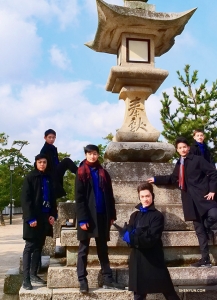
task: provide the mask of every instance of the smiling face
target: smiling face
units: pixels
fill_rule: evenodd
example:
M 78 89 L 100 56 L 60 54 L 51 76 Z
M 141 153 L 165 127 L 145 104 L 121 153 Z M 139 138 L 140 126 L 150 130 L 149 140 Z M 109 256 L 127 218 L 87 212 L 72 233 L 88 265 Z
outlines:
M 93 163 L 97 161 L 99 157 L 99 153 L 96 151 L 92 151 L 85 153 L 85 154 L 87 161 Z
M 196 132 L 193 137 L 198 143 L 203 143 L 205 138 L 204 134 L 201 132 Z
M 150 191 L 148 190 L 141 190 L 139 193 L 139 198 L 143 207 L 146 208 L 144 207 L 148 207 L 152 204 L 153 200 L 153 197 Z
M 40 172 L 44 172 L 47 166 L 47 160 L 44 158 L 37 160 L 36 163 L 36 167 Z
M 182 143 L 178 143 L 177 145 L 177 149 L 176 149 L 180 156 L 185 157 L 187 157 L 185 156 L 189 153 L 190 149 L 190 146 L 186 145 L 188 144 Z

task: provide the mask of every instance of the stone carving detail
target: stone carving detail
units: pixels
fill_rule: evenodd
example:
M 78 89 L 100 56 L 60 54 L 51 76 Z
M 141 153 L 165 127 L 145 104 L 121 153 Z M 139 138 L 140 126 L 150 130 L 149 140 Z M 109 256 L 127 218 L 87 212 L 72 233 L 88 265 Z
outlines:
M 141 98 L 136 97 L 135 99 L 131 100 L 130 101 L 128 112 L 129 112 L 129 116 L 131 116 L 131 121 L 128 127 L 130 127 L 130 131 L 135 132 L 139 130 L 139 129 L 143 129 L 143 130 L 147 131 L 145 127 L 146 125 L 142 120 L 141 112 L 144 111 L 144 105 L 140 102 Z

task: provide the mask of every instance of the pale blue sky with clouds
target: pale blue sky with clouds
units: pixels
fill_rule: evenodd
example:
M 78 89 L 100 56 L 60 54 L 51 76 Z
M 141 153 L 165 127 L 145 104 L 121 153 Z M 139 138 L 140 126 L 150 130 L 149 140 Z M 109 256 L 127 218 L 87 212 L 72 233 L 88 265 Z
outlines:
M 98 20 L 95 0 L 0 0 L 0 132 L 4 132 L 10 136 L 9 147 L 14 139 L 28 140 L 30 144 L 24 149 L 24 153 L 31 161 L 40 150 L 43 144 L 43 132 L 50 127 L 57 131 L 57 139 L 55 144 L 59 151 L 71 153 L 71 159 L 83 159 L 82 147 L 88 143 L 104 143 L 102 137 L 120 127 L 123 121 L 124 113 L 124 102 L 118 100 L 118 94 L 113 94 L 105 91 L 105 87 L 111 67 L 116 65 L 116 56 L 92 51 L 83 44 L 93 39 L 97 28 Z M 207 78 L 210 83 L 216 80 L 217 52 L 217 1 L 195 0 L 184 1 L 180 0 L 149 0 L 149 4 L 156 4 L 156 12 L 182 12 L 196 7 L 198 8 L 186 26 L 182 34 L 176 37 L 176 43 L 169 52 L 156 59 L 155 67 L 169 70 L 169 76 L 154 95 L 149 98 L 146 104 L 148 118 L 158 130 L 162 130 L 159 112 L 161 106 L 162 92 L 172 93 L 172 86 L 179 85 L 176 70 L 182 71 L 186 63 L 190 64 L 192 70 L 198 69 L 200 82 Z M 106 0 L 108 4 L 124 5 L 122 0 Z

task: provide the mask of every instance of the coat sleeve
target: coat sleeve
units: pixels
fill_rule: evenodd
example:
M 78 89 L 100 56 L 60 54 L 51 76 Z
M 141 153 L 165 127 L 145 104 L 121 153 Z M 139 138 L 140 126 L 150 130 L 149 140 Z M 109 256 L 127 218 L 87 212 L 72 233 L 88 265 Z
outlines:
M 159 185 L 174 184 L 178 183 L 179 173 L 179 163 L 177 162 L 173 171 L 172 174 L 163 176 L 154 176 L 155 180 L 154 184 Z
M 57 206 L 55 194 L 54 189 L 54 184 L 52 179 L 51 178 L 49 179 L 50 185 L 50 189 L 51 205 L 51 210 L 50 215 L 54 217 L 56 220 L 57 218 Z
M 111 220 L 115 220 L 117 219 L 116 216 L 115 201 L 113 191 L 111 179 L 109 174 L 106 170 L 105 173 L 106 171 L 106 176 L 108 183 L 107 182 L 108 187 L 109 203 L 111 215 Z
M 78 223 L 82 221 L 89 221 L 90 219 L 90 217 L 88 211 L 88 205 L 86 187 L 85 183 L 78 178 L 78 173 L 76 174 L 75 183 L 75 191 L 76 209 L 76 215 Z
M 215 168 L 214 168 L 212 164 L 211 164 L 202 157 L 200 157 L 200 169 L 208 176 L 209 180 L 209 192 L 217 193 L 217 172 Z
M 23 184 L 21 196 L 21 204 L 23 212 L 23 218 L 25 222 L 27 222 L 31 220 L 35 220 L 36 219 L 34 203 L 33 192 L 33 187 L 31 182 L 31 178 L 28 176 L 26 176 Z
M 143 231 L 136 233 L 136 231 L 130 235 L 131 245 L 136 248 L 151 248 L 155 246 L 155 244 L 161 240 L 162 233 L 164 228 L 164 218 L 162 214 L 159 214 L 152 219 L 150 225 L 148 228 L 144 228 L 144 231 Z

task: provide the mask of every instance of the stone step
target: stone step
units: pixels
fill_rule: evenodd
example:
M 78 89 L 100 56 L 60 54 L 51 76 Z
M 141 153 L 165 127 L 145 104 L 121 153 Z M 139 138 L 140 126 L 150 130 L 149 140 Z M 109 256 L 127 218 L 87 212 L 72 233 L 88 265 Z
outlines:
M 33 290 L 27 290 L 22 287 L 21 288 L 19 292 L 19 300 L 51 300 L 52 298 L 53 290 L 46 287 L 43 287 L 39 285 L 34 285 L 33 283 Z
M 187 230 L 194 230 L 192 222 L 185 222 L 183 213 L 182 204 L 160 204 L 156 203 L 156 208 L 163 213 L 165 220 L 165 229 L 166 231 Z M 128 223 L 131 213 L 136 210 L 135 205 L 131 204 L 116 204 L 116 208 L 117 218 L 116 223 L 121 226 L 127 221 Z M 111 228 L 112 230 L 116 230 L 116 229 L 113 225 Z
M 138 196 L 136 190 L 138 185 L 154 175 L 166 175 L 171 174 L 174 168 L 174 164 L 168 163 L 156 163 L 138 162 L 140 163 L 132 162 L 126 162 L 122 163 L 116 162 L 111 162 L 103 164 L 111 176 L 113 189 L 116 203 L 120 204 L 127 203 L 136 205 L 138 202 Z M 164 204 L 181 204 L 181 194 L 179 189 L 174 185 L 163 185 L 159 186 L 153 185 L 154 189 L 155 197 L 155 205 Z
M 189 246 L 187 247 L 194 246 L 198 246 L 198 240 L 196 235 L 194 231 L 164 231 L 162 235 L 162 239 L 164 247 L 174 247 L 172 246 L 180 247 Z M 61 235 L 61 245 L 64 246 L 70 247 L 74 246 L 78 246 L 79 242 L 77 239 L 77 230 L 75 229 L 70 229 L 72 228 L 66 230 L 62 230 Z M 110 241 L 108 242 L 108 246 L 111 247 L 128 247 L 126 243 L 122 241 L 123 240 L 119 237 L 119 233 L 116 231 L 111 231 L 110 234 Z M 90 246 L 94 247 L 96 246 L 95 241 L 95 239 L 91 239 L 90 242 Z M 215 234 L 214 243 L 215 246 L 217 243 L 217 234 Z M 214 244 L 210 240 L 210 245 Z
M 217 267 L 213 266 L 215 267 L 209 268 L 180 267 L 168 267 L 174 286 L 187 286 L 212 285 L 217 284 Z M 78 288 L 79 284 L 77 278 L 76 267 L 50 267 L 48 271 L 47 284 L 49 288 Z M 102 285 L 102 278 L 100 272 L 100 267 L 91 267 L 87 268 L 88 274 L 87 279 L 88 277 L 89 287 L 96 288 Z M 128 287 L 128 268 L 116 268 L 112 269 L 113 275 L 114 280 Z

